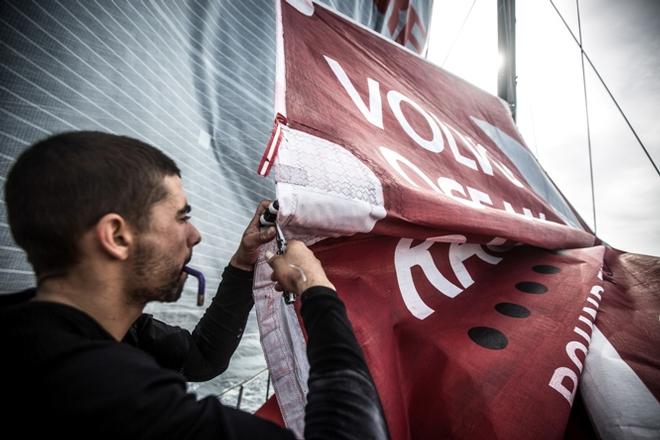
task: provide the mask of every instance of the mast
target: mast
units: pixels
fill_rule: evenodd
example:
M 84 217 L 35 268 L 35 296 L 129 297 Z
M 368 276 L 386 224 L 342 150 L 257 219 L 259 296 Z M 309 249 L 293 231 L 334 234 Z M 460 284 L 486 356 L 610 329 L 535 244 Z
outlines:
M 498 16 L 498 51 L 503 60 L 500 68 L 498 71 L 498 96 L 508 103 L 514 122 L 516 119 L 516 83 L 517 81 L 515 63 L 515 0 L 498 0 L 497 4 Z

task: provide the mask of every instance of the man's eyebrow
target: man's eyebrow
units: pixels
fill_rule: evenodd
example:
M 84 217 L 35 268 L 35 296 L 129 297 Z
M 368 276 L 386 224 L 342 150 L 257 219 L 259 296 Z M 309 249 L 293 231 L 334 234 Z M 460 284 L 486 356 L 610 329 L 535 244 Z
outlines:
M 182 215 L 187 214 L 191 212 L 192 208 L 190 204 L 186 204 L 184 207 L 177 211 L 177 215 Z

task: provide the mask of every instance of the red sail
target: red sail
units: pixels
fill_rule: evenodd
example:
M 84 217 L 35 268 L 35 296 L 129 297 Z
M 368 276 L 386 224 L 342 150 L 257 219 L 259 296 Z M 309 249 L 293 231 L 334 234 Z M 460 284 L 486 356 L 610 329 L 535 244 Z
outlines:
M 300 238 L 312 245 L 345 303 L 382 400 L 392 438 L 562 438 L 591 343 L 603 350 L 617 323 L 639 310 L 633 305 L 601 319 L 601 304 L 608 304 L 608 295 L 629 298 L 626 285 L 612 288 L 611 265 L 617 265 L 616 274 L 626 273 L 625 259 L 599 243 L 532 156 L 501 101 L 374 33 L 317 5 L 299 10 L 282 1 L 279 12 L 277 124 L 260 171 L 274 173 L 280 207 L 278 218 L 288 238 Z M 271 286 L 268 266 L 261 261 L 256 272 L 255 297 L 263 343 L 284 422 L 300 434 L 302 429 L 307 366 L 304 354 L 304 336 L 294 309 L 286 306 Z M 613 337 L 611 342 L 627 360 L 647 349 L 642 364 L 628 369 L 646 389 L 645 402 L 657 405 L 659 348 L 657 332 L 629 347 L 630 337 Z M 593 369 L 592 391 L 607 386 L 607 375 Z M 646 333 L 657 321 L 640 320 L 630 334 Z M 657 296 L 645 302 L 651 316 L 660 309 Z M 594 397 L 583 394 L 589 410 Z M 658 272 L 649 274 L 657 286 Z

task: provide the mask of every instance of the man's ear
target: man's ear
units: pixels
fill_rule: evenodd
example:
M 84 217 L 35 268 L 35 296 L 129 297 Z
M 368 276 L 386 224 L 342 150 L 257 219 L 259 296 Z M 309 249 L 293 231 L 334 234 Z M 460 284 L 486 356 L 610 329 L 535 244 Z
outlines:
M 123 217 L 115 213 L 110 213 L 102 217 L 97 223 L 95 229 L 97 239 L 102 250 L 112 257 L 123 261 L 127 259 L 130 254 L 130 249 L 134 242 L 135 235 L 133 230 Z

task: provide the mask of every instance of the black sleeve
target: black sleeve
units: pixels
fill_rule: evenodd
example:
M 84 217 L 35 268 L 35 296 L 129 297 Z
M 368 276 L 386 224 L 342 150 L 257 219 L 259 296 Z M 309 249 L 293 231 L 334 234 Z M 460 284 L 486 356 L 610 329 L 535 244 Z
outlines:
M 202 381 L 212 379 L 227 369 L 230 359 L 237 347 L 243 334 L 249 313 L 254 304 L 252 293 L 253 279 L 253 272 L 238 269 L 229 264 L 225 269 L 215 297 L 202 318 L 193 331 L 192 336 L 195 342 L 184 365 L 183 372 L 187 379 L 193 381 Z
M 225 269 L 215 297 L 192 333 L 184 329 L 166 324 L 144 313 L 131 328 L 124 341 L 151 354 L 161 366 L 177 371 L 183 374 L 188 381 L 204 381 L 209 380 L 226 370 L 231 357 L 239 343 L 245 327 L 249 313 L 254 303 L 252 293 L 253 273 L 241 270 L 228 265 Z
M 56 381 L 58 387 L 49 389 L 58 393 L 50 396 L 60 400 L 56 406 L 42 415 L 41 426 L 27 427 L 26 431 L 41 430 L 47 421 L 51 427 L 59 425 L 61 432 L 69 433 L 63 438 L 124 439 L 143 439 L 147 440 L 182 439 L 236 440 L 273 439 L 291 440 L 295 438 L 292 432 L 251 414 L 223 406 L 217 398 L 211 396 L 198 400 L 191 394 L 186 392 L 186 383 L 180 375 L 158 366 L 153 359 L 141 352 L 119 344 L 107 344 L 99 349 L 85 351 L 70 357 L 64 365 L 58 365 Z
M 332 289 L 321 287 L 313 287 L 303 293 L 301 312 L 308 336 L 307 353 L 310 366 L 309 385 L 305 415 L 305 439 L 385 439 L 390 438 L 388 432 L 379 398 L 364 358 L 349 321 L 343 303 Z

